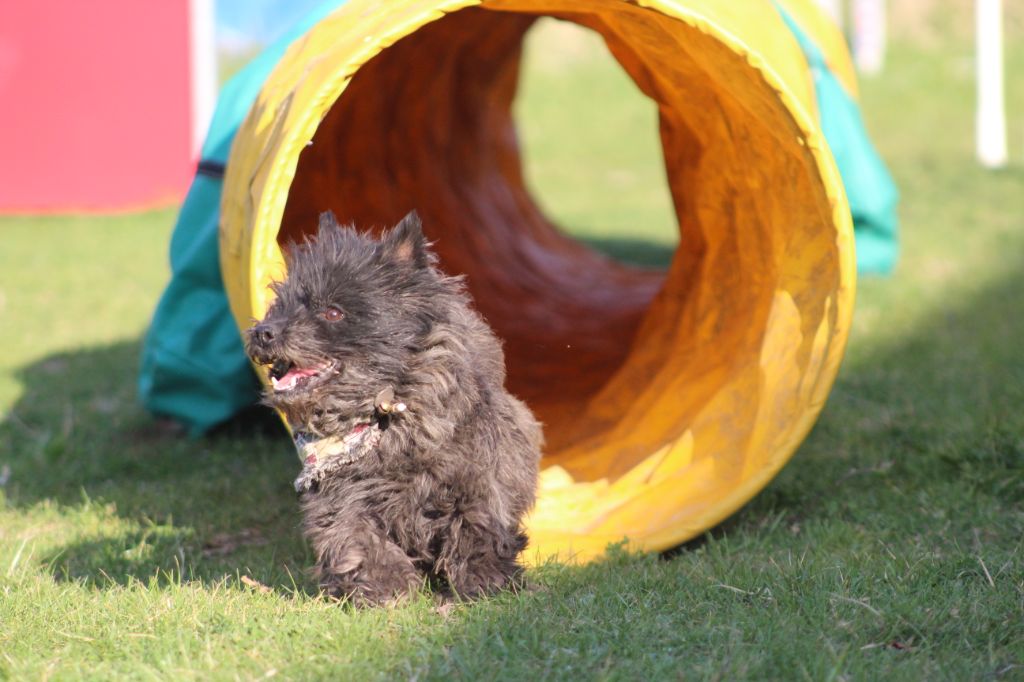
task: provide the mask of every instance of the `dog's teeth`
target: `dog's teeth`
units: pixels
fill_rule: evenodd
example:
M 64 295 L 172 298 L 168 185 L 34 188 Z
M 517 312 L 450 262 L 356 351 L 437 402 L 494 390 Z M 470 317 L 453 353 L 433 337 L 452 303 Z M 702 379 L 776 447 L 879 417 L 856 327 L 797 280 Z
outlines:
M 272 384 L 275 391 L 285 391 L 290 390 L 295 387 L 298 379 L 294 376 L 290 376 L 285 380 L 276 378 L 272 378 Z

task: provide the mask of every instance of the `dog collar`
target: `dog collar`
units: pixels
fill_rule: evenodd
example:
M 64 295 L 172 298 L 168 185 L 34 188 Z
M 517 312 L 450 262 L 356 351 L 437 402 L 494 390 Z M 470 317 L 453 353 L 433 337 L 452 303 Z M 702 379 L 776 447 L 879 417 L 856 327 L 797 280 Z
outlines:
M 297 429 L 292 434 L 297 453 L 303 468 L 294 483 L 296 492 L 308 491 L 326 475 L 362 458 L 377 446 L 384 431 L 389 427 L 392 416 L 405 411 L 406 405 L 401 402 L 396 402 L 393 389 L 388 386 L 375 397 L 373 416 L 367 421 L 356 424 L 345 435 L 320 437 L 314 434 Z
M 335 436 L 320 438 L 303 431 L 296 431 L 293 438 L 299 458 L 303 466 L 302 470 L 294 483 L 296 492 L 303 492 L 308 490 L 320 481 L 324 476 L 360 459 L 376 447 L 383 432 L 380 421 L 378 421 L 371 423 L 359 423 L 343 436 Z

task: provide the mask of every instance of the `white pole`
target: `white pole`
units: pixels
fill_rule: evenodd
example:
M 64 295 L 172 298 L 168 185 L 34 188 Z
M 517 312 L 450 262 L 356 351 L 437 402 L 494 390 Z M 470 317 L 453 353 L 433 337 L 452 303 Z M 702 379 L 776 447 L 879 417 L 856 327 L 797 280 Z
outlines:
M 843 0 L 818 0 L 818 4 L 829 14 L 837 26 L 842 28 L 844 23 L 843 10 Z
M 215 9 L 213 0 L 188 0 L 189 22 L 189 55 L 191 91 L 191 150 L 194 158 L 198 159 L 215 108 L 218 89 L 218 83 L 215 29 Z
M 1002 31 L 1002 0 L 976 0 L 976 71 L 977 93 L 976 130 L 977 157 L 982 165 L 989 168 L 997 168 L 1006 165 L 1008 158 L 1006 132 L 1007 125 L 1005 112 Z
M 880 73 L 884 65 L 887 38 L 886 23 L 886 0 L 853 0 L 853 49 L 855 62 L 860 72 L 870 75 Z

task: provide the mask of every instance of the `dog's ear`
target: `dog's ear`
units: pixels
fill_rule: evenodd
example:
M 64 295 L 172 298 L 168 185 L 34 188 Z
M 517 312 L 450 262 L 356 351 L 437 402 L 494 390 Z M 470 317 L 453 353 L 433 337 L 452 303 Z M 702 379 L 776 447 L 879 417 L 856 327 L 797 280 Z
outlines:
M 323 212 L 319 215 L 318 228 L 315 238 L 310 234 L 305 234 L 300 242 L 291 238 L 282 249 L 286 267 L 291 270 L 296 252 L 304 249 L 307 250 L 315 243 L 328 244 L 333 237 L 341 232 L 341 228 L 333 211 L 329 210 Z
M 384 251 L 397 261 L 411 264 L 418 268 L 428 267 L 430 261 L 427 242 L 422 231 L 422 222 L 414 209 L 406 215 L 398 224 L 383 237 Z
M 318 230 L 318 240 L 338 231 L 340 227 L 333 211 L 329 210 L 321 213 L 319 217 Z

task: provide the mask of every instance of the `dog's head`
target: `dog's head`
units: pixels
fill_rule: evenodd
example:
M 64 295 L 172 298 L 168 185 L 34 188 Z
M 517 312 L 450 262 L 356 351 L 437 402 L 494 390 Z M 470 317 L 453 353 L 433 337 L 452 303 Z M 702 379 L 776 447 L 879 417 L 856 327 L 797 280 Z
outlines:
M 405 366 L 438 315 L 437 295 L 443 287 L 443 276 L 433 267 L 436 260 L 425 241 L 418 216 L 412 212 L 379 240 L 338 224 L 332 212 L 321 215 L 317 238 L 291 247 L 287 256 L 288 278 L 272 285 L 277 297 L 262 320 L 248 330 L 245 341 L 247 354 L 256 363 L 267 367 L 271 383 L 267 390 L 267 403 L 288 411 L 310 411 L 302 408 L 330 409 L 339 412 L 363 410 L 378 392 L 400 383 Z

